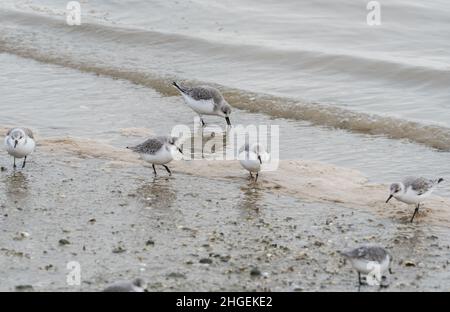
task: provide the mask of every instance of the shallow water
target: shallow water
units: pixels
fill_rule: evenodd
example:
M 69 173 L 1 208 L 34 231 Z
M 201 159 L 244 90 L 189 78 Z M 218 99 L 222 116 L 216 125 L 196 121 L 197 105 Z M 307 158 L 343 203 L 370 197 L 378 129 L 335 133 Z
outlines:
M 385 135 L 389 137 L 412 140 L 442 150 L 450 150 L 449 100 L 448 85 L 450 81 L 448 42 L 449 21 L 446 17 L 450 9 L 444 1 L 431 3 L 392 1 L 382 7 L 383 21 L 381 27 L 372 27 L 365 24 L 367 2 L 293 1 L 276 4 L 269 1 L 256 4 L 251 0 L 227 3 L 206 1 L 194 1 L 176 5 L 172 2 L 146 1 L 82 1 L 83 23 L 78 28 L 65 25 L 65 0 L 40 0 L 6 1 L 0 7 L 0 51 L 20 55 L 41 61 L 124 79 L 175 95 L 168 82 L 174 78 L 191 82 L 200 81 L 220 85 L 236 107 L 262 112 L 266 114 L 310 121 L 315 124 L 331 126 L 357 132 Z M 266 106 L 260 104 L 268 95 L 271 100 Z M 413 31 L 419 24 L 421 31 Z
M 117 147 L 124 147 L 139 143 L 149 134 L 169 134 L 176 125 L 186 125 L 194 129 L 194 117 L 190 109 L 185 106 L 180 96 L 164 96 L 150 89 L 121 80 L 115 80 L 53 65 L 48 65 L 6 54 L 0 54 L 1 62 L 8 65 L 0 79 L 0 92 L 5 103 L 16 103 L 5 107 L 5 113 L 0 118 L 0 126 L 9 126 L 19 124 L 33 125 L 33 129 L 44 138 L 50 137 L 61 138 L 67 136 L 87 138 L 111 144 Z M 280 118 L 275 118 L 256 113 L 248 113 L 237 110 L 231 118 L 234 125 L 278 125 L 280 129 L 280 159 L 306 159 L 317 160 L 359 170 L 373 181 L 387 183 L 398 179 L 406 175 L 450 176 L 450 169 L 444 165 L 448 160 L 448 153 L 436 151 L 423 146 L 407 142 L 387 139 L 382 136 L 354 134 L 345 131 L 321 127 L 313 127 L 310 123 Z M 206 117 L 207 121 L 223 127 L 226 122 L 214 117 Z M 442 195 L 449 194 L 450 188 L 444 184 L 437 191 Z M 33 111 L 32 117 L 28 111 Z

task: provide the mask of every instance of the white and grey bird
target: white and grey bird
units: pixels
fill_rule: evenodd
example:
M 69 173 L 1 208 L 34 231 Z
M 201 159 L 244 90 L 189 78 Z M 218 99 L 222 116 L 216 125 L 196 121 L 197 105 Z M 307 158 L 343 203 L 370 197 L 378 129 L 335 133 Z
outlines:
M 102 291 L 104 292 L 144 292 L 146 289 L 146 284 L 144 280 L 140 278 L 137 278 L 130 282 L 118 282 L 111 285 L 107 287 Z
M 223 97 L 219 90 L 215 88 L 208 86 L 204 86 L 192 87 L 192 88 L 181 86 L 175 82 L 173 82 L 173 86 L 177 88 L 183 97 L 186 104 L 199 115 L 203 126 L 205 126 L 205 123 L 202 117 L 204 115 L 214 115 L 224 117 L 226 121 L 228 126 L 232 126 L 229 117 L 231 113 L 231 107 L 228 103 Z
M 258 144 L 253 144 L 251 145 L 247 143 L 240 148 L 238 158 L 242 167 L 250 172 L 250 177 L 253 178 L 252 173 L 255 173 L 255 181 L 256 183 L 263 163 L 263 159 L 266 153 L 262 145 Z
M 27 128 L 11 128 L 7 133 L 4 142 L 6 150 L 9 155 L 13 156 L 14 160 L 14 170 L 16 167 L 16 158 L 20 159 L 24 158 L 22 168 L 24 168 L 26 164 L 27 157 L 34 152 L 36 144 L 34 138 L 33 132 Z
M 171 170 L 165 165 L 174 159 L 174 154 L 177 150 L 182 154 L 182 150 L 176 144 L 177 138 L 168 136 L 160 136 L 158 137 L 153 137 L 138 145 L 133 147 L 126 147 L 141 155 L 142 159 L 152 164 L 155 176 L 157 175 L 155 165 L 162 165 L 167 171 L 171 176 Z
M 390 265 L 392 257 L 388 251 L 381 247 L 377 246 L 373 246 L 365 245 L 352 250 L 339 252 L 340 254 L 349 260 L 353 268 L 357 271 L 358 275 L 358 281 L 360 286 L 362 283 L 361 274 L 366 275 L 366 276 L 370 273 L 374 273 L 374 276 L 380 284 L 384 273 L 389 270 L 391 274 Z
M 416 214 L 419 211 L 420 205 L 425 199 L 429 197 L 437 185 L 445 180 L 442 178 L 432 180 L 421 177 L 407 177 L 401 182 L 392 183 L 390 186 L 390 194 L 386 202 L 387 204 L 392 197 L 404 203 L 409 204 L 415 204 L 416 206 L 414 213 L 410 221 L 412 223 Z

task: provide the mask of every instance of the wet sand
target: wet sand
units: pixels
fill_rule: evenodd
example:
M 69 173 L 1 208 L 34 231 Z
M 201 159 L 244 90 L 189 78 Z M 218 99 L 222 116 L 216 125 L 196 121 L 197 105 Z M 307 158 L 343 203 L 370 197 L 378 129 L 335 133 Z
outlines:
M 378 184 L 369 181 L 361 172 L 351 169 L 309 160 L 281 160 L 278 169 L 261 173 L 259 187 L 265 191 L 271 193 L 291 196 L 305 201 L 314 202 L 337 203 L 350 208 L 363 209 L 378 214 L 382 217 L 396 218 L 405 222 L 410 218 L 409 214 L 415 207 L 394 200 L 386 205 L 385 200 L 388 196 L 389 185 Z M 107 144 L 85 139 L 68 138 L 43 140 L 43 148 L 47 150 L 62 150 L 73 153 L 82 158 L 100 158 L 111 161 L 110 165 L 114 167 L 121 166 L 126 166 L 133 163 L 141 163 L 144 167 L 149 165 L 139 159 L 138 155 L 126 149 L 117 148 Z M 198 160 L 174 161 L 169 166 L 180 172 L 198 177 L 227 180 L 240 182 L 248 177 L 237 161 L 217 160 Z M 426 217 L 426 222 L 437 225 L 450 227 L 450 200 L 434 194 L 426 203 L 417 216 L 419 220 L 422 216 Z M 151 130 L 139 129 L 120 129 L 123 134 L 130 134 L 151 133 Z
M 24 169 L 13 173 L 10 165 L 0 175 L 0 208 L 1 212 L 0 259 L 1 290 L 70 291 L 99 291 L 110 282 L 141 276 L 149 282 L 151 291 L 227 290 L 312 291 L 357 291 L 356 274 L 338 254 L 338 250 L 366 243 L 376 243 L 387 247 L 394 256 L 393 271 L 389 287 L 380 291 L 407 290 L 449 290 L 450 274 L 447 268 L 450 254 L 450 236 L 448 230 L 448 200 L 435 196 L 426 204 L 427 209 L 412 226 L 407 222 L 413 210 L 401 204 L 385 205 L 386 185 L 371 184 L 357 171 L 311 161 L 282 161 L 279 171 L 263 173 L 259 185 L 252 184 L 236 162 L 198 161 L 179 161 L 172 164 L 173 177 L 167 177 L 164 171 L 155 180 L 151 169 L 129 151 L 104 143 L 85 139 L 40 137 L 38 149 Z M 69 286 L 66 282 L 68 261 L 78 261 L 81 266 L 82 282 L 81 286 Z M 122 131 L 124 137 L 141 134 L 142 130 Z M 10 164 L 11 159 L 2 152 L 0 159 L 2 164 Z M 378 287 L 363 287 L 361 291 L 379 291 Z

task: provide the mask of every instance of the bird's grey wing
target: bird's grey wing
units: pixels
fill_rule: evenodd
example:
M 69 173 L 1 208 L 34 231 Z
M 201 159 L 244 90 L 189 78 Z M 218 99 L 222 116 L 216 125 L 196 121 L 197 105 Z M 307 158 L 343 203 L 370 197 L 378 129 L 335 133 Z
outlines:
M 150 138 L 144 142 L 132 148 L 135 152 L 142 153 L 150 154 L 154 154 L 163 146 L 163 142 L 162 138 Z
M 361 253 L 360 249 L 362 248 L 357 248 L 355 249 L 346 251 L 342 251 L 341 254 L 349 258 L 359 258 L 361 257 Z
M 222 96 L 218 90 L 214 88 L 206 86 L 199 86 L 201 87 L 196 87 L 192 88 L 187 91 L 188 95 L 192 97 L 194 99 L 199 101 L 202 100 L 213 100 L 214 104 L 216 105 L 220 104 L 223 100 Z
M 109 286 L 102 291 L 105 292 L 132 292 L 133 290 L 133 285 L 132 285 L 129 283 L 124 282 L 120 282 Z
M 34 136 L 32 130 L 28 128 L 22 128 L 24 132 L 25 132 L 27 136 L 33 139 L 34 139 Z M 9 136 L 14 129 L 15 129 L 17 128 L 12 128 L 7 131 L 6 136 Z
M 370 261 L 375 261 L 380 262 L 384 260 L 387 254 L 387 252 L 384 248 L 373 246 L 363 246 L 350 251 L 343 254 L 347 256 L 347 257 L 355 259 L 362 259 Z
M 28 128 L 23 128 L 23 129 L 27 135 L 29 137 L 33 139 L 34 139 L 34 136 L 32 130 Z
M 388 253 L 384 248 L 378 247 L 370 247 L 366 249 L 366 252 L 364 256 L 367 260 L 380 262 L 380 263 L 385 259 L 388 254 Z
M 410 187 L 420 195 L 421 195 L 427 192 L 434 186 L 434 182 L 431 180 L 420 177 L 421 178 L 409 178 L 405 179 L 404 184 L 407 189 L 409 185 Z

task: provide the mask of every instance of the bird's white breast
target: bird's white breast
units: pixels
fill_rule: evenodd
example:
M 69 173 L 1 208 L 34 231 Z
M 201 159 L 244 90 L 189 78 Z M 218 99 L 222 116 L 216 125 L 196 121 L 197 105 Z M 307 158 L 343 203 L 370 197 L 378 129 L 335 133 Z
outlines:
M 421 195 L 418 195 L 416 191 L 414 191 L 410 186 L 406 191 L 406 192 L 399 195 L 394 196 L 397 200 L 401 201 L 407 204 L 418 204 L 431 195 L 432 191 L 432 189 Z
M 31 138 L 27 138 L 27 140 L 25 144 L 17 144 L 16 148 L 14 148 L 14 140 L 12 140 L 9 136 L 5 138 L 5 147 L 8 153 L 12 156 L 16 158 L 22 158 L 31 154 L 35 149 L 35 141 Z
M 164 146 L 154 154 L 146 154 L 142 153 L 141 156 L 142 159 L 150 163 L 160 165 L 166 164 L 173 160 L 173 155 L 171 151 L 167 150 L 165 146 Z
M 363 274 L 376 273 L 379 268 L 379 272 L 382 274 L 388 270 L 390 262 L 390 257 L 388 256 L 380 263 L 363 259 L 352 259 L 351 262 L 354 269 Z
M 239 156 L 240 163 L 243 168 L 251 172 L 259 172 L 261 169 L 261 164 L 258 159 L 256 153 L 250 152 L 247 155 L 244 151 Z
M 214 103 L 212 99 L 210 100 L 196 100 L 188 96 L 183 94 L 183 96 L 187 105 L 192 109 L 199 114 L 204 115 L 216 115 L 215 111 L 214 110 Z

